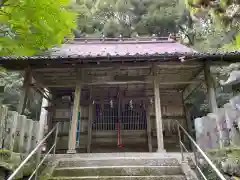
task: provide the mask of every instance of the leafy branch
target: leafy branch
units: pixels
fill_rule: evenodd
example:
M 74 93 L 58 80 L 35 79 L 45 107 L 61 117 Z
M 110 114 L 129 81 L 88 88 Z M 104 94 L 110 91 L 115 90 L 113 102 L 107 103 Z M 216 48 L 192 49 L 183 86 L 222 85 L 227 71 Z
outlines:
M 0 31 L 1 35 L 0 40 L 0 55 L 3 56 L 15 55 L 20 56 L 30 56 L 38 54 L 42 51 L 53 47 L 59 45 L 61 45 L 66 37 L 72 37 L 72 29 L 75 29 L 75 13 L 69 9 L 70 0 L 40 0 L 42 1 L 34 0 L 29 1 L 27 0 L 18 0 L 14 1 L 6 0 L 1 2 L 0 11 L 0 16 L 1 26 Z

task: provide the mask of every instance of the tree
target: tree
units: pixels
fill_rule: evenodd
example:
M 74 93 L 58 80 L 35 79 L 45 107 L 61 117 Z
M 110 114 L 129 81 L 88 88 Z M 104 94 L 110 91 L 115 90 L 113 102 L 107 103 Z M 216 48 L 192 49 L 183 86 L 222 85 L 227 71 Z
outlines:
M 0 6 L 0 56 L 30 56 L 35 55 L 39 53 L 62 43 L 65 37 L 70 37 L 75 26 L 75 13 L 69 9 L 70 0 L 2 0 Z
M 0 75 L 0 104 L 2 104 L 7 105 L 9 109 L 13 111 L 17 111 L 18 106 L 20 99 L 23 82 L 23 77 L 20 73 L 16 72 L 4 72 L 2 71 Z M 27 106 L 24 114 L 33 119 L 36 119 L 36 114 L 39 113 L 40 108 L 41 104 L 41 95 L 36 93 L 33 89 L 31 89 L 28 95 L 29 98 L 27 102 Z
M 205 25 L 206 24 L 210 24 L 214 26 L 214 28 L 212 32 L 216 31 L 220 32 L 224 34 L 226 41 L 221 45 L 223 46 L 219 49 L 222 51 L 223 50 L 238 50 L 240 47 L 240 36 L 239 31 L 240 25 L 240 21 L 239 17 L 240 13 L 240 2 L 236 0 L 186 0 L 187 9 L 188 9 L 193 19 L 194 19 L 195 23 L 201 21 L 201 24 Z
M 94 36 L 105 35 L 105 37 L 118 37 L 122 34 L 122 37 L 130 37 L 138 35 L 141 36 L 150 36 L 153 34 L 160 36 L 168 36 L 172 32 L 178 32 L 178 22 L 183 12 L 183 6 L 181 6 L 178 0 L 165 0 L 161 1 L 157 0 L 114 0 L 110 1 L 104 0 L 78 0 L 77 2 L 79 11 L 83 12 L 78 18 L 78 28 L 83 35 Z

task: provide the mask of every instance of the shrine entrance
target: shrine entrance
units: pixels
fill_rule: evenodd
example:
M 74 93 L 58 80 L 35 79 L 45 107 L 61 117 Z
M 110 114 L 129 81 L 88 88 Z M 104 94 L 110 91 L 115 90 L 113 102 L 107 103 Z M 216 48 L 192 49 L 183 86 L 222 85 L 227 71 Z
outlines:
M 123 102 L 115 102 L 115 103 L 110 100 L 108 104 L 95 104 L 95 115 L 94 120 L 92 125 L 93 135 L 93 142 L 92 146 L 97 146 L 91 149 L 99 150 L 100 148 L 105 151 L 117 152 L 121 151 L 128 152 L 144 151 L 145 148 L 147 152 L 147 124 L 146 111 L 144 105 L 134 104 L 131 100 L 129 103 Z

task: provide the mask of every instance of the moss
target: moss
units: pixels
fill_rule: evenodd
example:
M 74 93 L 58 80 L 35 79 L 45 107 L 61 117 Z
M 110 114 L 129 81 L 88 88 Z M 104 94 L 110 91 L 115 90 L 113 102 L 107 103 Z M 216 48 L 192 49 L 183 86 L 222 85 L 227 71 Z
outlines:
M 238 161 L 240 158 L 240 148 L 238 147 L 228 147 L 226 148 L 220 149 L 216 149 L 208 151 L 207 152 L 208 155 L 216 166 L 222 173 L 226 175 L 227 174 L 231 176 L 232 175 L 236 175 L 235 171 L 236 167 L 235 161 L 240 162 Z M 215 172 L 214 173 L 212 169 L 207 163 L 203 163 L 205 164 L 201 165 L 201 168 L 204 174 L 207 175 L 207 179 L 210 180 L 214 180 L 218 179 Z M 227 164 L 227 168 L 223 166 Z
M 47 180 L 52 178 L 52 175 L 55 168 L 58 164 L 57 160 L 56 162 L 55 160 L 54 163 L 51 163 L 51 161 L 45 161 L 42 166 L 41 170 L 40 171 L 41 173 L 40 180 Z
M 11 152 L 9 150 L 1 149 L 0 152 L 0 160 L 3 161 L 8 161 L 11 157 Z
M 14 154 L 11 152 L 7 150 L 2 149 L 1 151 L 0 149 L 0 167 L 9 171 L 14 171 L 12 170 L 16 168 L 14 167 L 17 167 L 19 161 L 16 159 L 18 159 L 15 154 Z
M 0 150 L 0 167 L 1 167 L 3 171 L 10 172 L 10 173 L 14 171 L 14 169 L 16 169 L 26 157 L 26 155 L 23 155 L 18 153 L 14 153 L 8 150 Z M 22 178 L 23 176 L 27 176 L 31 175 L 34 170 L 36 166 L 35 160 L 35 156 L 29 160 L 29 161 L 18 174 L 17 177 L 18 178 Z
M 240 156 L 240 147 L 229 147 L 221 149 L 216 149 L 208 151 L 207 152 L 211 158 L 212 156 L 216 158 L 217 157 L 223 158 L 224 157 L 231 157 L 235 158 L 233 157 L 239 158 Z

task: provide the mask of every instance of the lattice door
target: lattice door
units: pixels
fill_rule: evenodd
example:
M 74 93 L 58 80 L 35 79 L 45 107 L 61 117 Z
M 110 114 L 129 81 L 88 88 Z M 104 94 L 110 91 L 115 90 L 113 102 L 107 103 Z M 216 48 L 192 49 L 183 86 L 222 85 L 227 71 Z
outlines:
M 130 107 L 127 103 L 122 110 L 121 115 L 121 125 L 122 129 L 127 130 L 145 130 L 147 128 L 146 111 L 141 107 L 137 105 L 133 105 L 133 107 Z
M 125 104 L 125 105 L 121 107 L 117 106 L 117 104 L 113 104 L 112 107 L 110 105 L 106 104 L 103 106 L 96 104 L 96 117 L 94 118 L 93 125 L 93 130 L 99 131 L 116 130 L 117 130 L 118 126 L 117 124 L 120 119 L 121 129 L 124 130 L 145 130 L 147 127 L 146 112 L 143 107 L 134 104 L 131 108 L 129 104 Z

